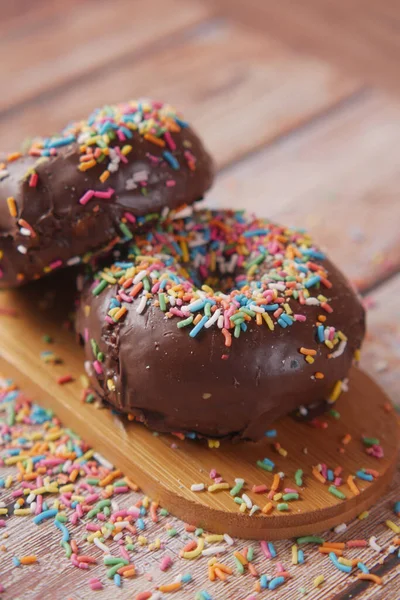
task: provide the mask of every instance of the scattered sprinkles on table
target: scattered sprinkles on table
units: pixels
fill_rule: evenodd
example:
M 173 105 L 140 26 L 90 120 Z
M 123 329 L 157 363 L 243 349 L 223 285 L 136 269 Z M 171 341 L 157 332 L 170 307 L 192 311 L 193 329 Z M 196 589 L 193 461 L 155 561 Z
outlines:
M 235 590 L 241 589 L 238 600 L 256 599 L 263 590 L 276 590 L 293 580 L 298 582 L 297 590 L 302 594 L 329 585 L 332 574 L 330 564 L 344 579 L 350 576 L 378 585 L 385 583 L 380 570 L 385 559 L 398 560 L 400 553 L 399 500 L 392 504 L 392 514 L 371 537 L 355 537 L 348 533 L 358 520 L 347 526 L 343 524 L 335 528 L 335 538 L 327 540 L 320 536 L 305 536 L 298 538 L 287 548 L 287 542 L 249 542 L 234 539 L 228 534 L 211 534 L 172 518 L 156 503 L 139 493 L 136 485 L 70 430 L 65 428 L 52 413 L 33 403 L 8 380 L 0 380 L 0 466 L 4 474 L 0 480 L 0 528 L 2 563 L 12 569 L 30 570 L 45 567 L 41 561 L 41 554 L 31 536 L 23 538 L 23 553 L 13 553 L 13 535 L 9 535 L 11 519 L 19 519 L 21 529 L 27 532 L 26 519 L 36 527 L 43 528 L 48 539 L 57 538 L 60 547 L 58 559 L 85 574 L 88 593 L 120 587 L 127 588 L 133 600 L 159 600 L 178 590 L 184 590 L 198 600 L 207 600 L 220 597 L 221 587 L 232 584 Z M 229 495 L 250 510 L 251 500 L 246 492 L 247 486 L 243 479 L 237 478 L 234 483 L 215 490 Z M 285 473 L 275 473 L 271 491 L 275 502 L 277 493 L 290 504 L 298 500 L 298 491 L 284 487 Z M 317 555 L 324 555 L 325 572 L 314 575 L 309 571 Z M 208 488 L 226 483 L 213 468 L 209 474 L 211 483 Z M 251 490 L 261 495 L 267 492 L 266 486 L 258 485 Z M 193 572 L 192 561 L 201 561 L 204 569 Z M 7 591 L 9 578 L 3 575 L 0 590 Z M 320 471 L 330 479 L 329 468 L 320 464 Z M 204 490 L 206 486 L 197 483 L 195 491 Z M 305 474 L 296 472 L 297 479 Z

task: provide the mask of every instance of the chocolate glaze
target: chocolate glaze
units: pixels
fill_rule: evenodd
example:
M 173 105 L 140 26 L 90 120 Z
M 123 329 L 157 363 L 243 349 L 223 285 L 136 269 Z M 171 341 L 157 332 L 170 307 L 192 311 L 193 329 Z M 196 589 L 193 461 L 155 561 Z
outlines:
M 78 171 L 82 150 L 78 135 L 90 128 L 87 121 L 71 125 L 53 140 L 64 139 L 73 133 L 76 141 L 52 150 L 55 154 L 48 157 L 39 157 L 47 140 L 36 141 L 30 151 L 15 160 L 5 160 L 4 169 L 0 168 L 0 287 L 14 286 L 39 277 L 61 266 L 78 262 L 80 257 L 99 251 L 125 237 L 120 228 L 121 220 L 127 212 L 139 219 L 134 224 L 125 219 L 127 226 L 133 233 L 150 221 L 139 218 L 152 214 L 154 223 L 162 209 L 171 209 L 200 200 L 213 180 L 213 163 L 195 132 L 180 120 L 180 131 L 170 131 L 175 150 L 167 145 L 162 147 L 144 138 L 143 132 L 133 131 L 130 139 L 110 141 L 109 146 L 114 149 L 130 144 L 132 151 L 126 156 L 127 162 L 120 162 L 118 170 L 103 183 L 98 179 L 107 167 L 108 158 L 85 172 Z M 105 191 L 111 188 L 115 191 L 110 199 L 92 198 L 85 206 L 78 202 L 88 190 Z M 152 112 L 144 113 L 147 120 L 151 114 L 161 115 L 165 111 L 176 116 L 172 108 L 157 104 L 146 104 Z M 176 170 L 162 157 L 166 149 L 180 165 Z M 17 206 L 17 217 L 11 216 L 7 202 L 8 197 L 14 198 Z M 30 187 L 29 169 L 34 169 L 38 177 L 36 187 Z M 141 181 L 132 186 L 126 183 L 138 174 L 148 183 L 144 187 Z M 19 222 L 22 218 L 33 230 L 35 237 L 21 234 L 27 229 Z M 111 108 L 113 110 L 132 111 L 137 102 Z M 190 166 L 186 156 L 188 152 L 193 161 Z
M 291 327 L 283 328 L 278 326 L 272 331 L 251 321 L 248 330 L 232 341 L 231 347 L 226 349 L 221 331 L 215 326 L 203 331 L 193 339 L 189 337 L 187 329 L 177 329 L 177 318 L 167 319 L 153 301 L 143 314 L 136 314 L 137 298 L 129 306 L 123 321 L 111 326 L 104 322 L 111 298 L 115 297 L 119 286 L 111 285 L 97 297 L 92 295 L 90 281 L 85 286 L 77 316 L 77 328 L 82 340 L 86 338 L 85 349 L 88 363 L 94 359 L 89 340 L 93 337 L 106 358 L 103 364 L 104 375 L 99 377 L 90 369 L 92 386 L 108 403 L 125 413 L 134 414 L 151 428 L 161 432 L 195 432 L 203 436 L 214 438 L 226 436 L 254 440 L 260 439 L 275 420 L 301 406 L 320 402 L 329 397 L 336 382 L 346 377 L 353 360 L 355 351 L 360 347 L 365 332 L 364 309 L 344 275 L 327 259 L 316 261 L 328 271 L 332 288 L 326 292 L 333 312 L 327 316 L 327 324 L 345 333 L 348 339 L 344 353 L 336 358 L 328 358 L 329 351 L 324 344 L 316 344 L 316 319 L 322 311 L 319 306 L 307 305 L 301 306 L 293 300 L 292 309 L 306 316 L 306 322 L 294 322 Z M 314 364 L 310 365 L 299 351 L 300 347 L 317 349 Z M 115 391 L 110 391 L 105 383 L 109 378 L 115 383 Z M 324 379 L 315 379 L 314 372 L 324 372 Z M 228 359 L 220 359 L 224 354 Z

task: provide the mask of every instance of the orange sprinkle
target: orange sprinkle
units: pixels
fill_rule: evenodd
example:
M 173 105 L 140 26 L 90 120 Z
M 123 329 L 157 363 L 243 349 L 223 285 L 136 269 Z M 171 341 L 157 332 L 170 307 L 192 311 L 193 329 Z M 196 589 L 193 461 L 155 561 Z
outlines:
M 79 470 L 77 469 L 73 469 L 70 474 L 69 476 L 69 480 L 72 482 L 74 482 L 78 476 L 79 474 Z
M 331 552 L 335 554 L 337 556 L 342 556 L 343 554 L 343 550 L 330 547 L 321 547 L 321 545 L 318 549 L 318 551 L 322 554 L 330 554 Z
M 165 141 L 159 138 L 158 138 L 151 134 L 148 133 L 144 135 L 144 139 L 153 143 L 161 147 L 165 147 L 166 144 Z
M 225 341 L 225 346 L 230 347 L 232 342 L 232 336 L 230 332 L 225 328 L 222 328 L 222 334 L 224 335 Z
M 208 569 L 208 577 L 210 581 L 215 581 L 216 577 L 215 571 L 213 567 L 214 566 L 209 566 Z
M 127 477 L 125 477 L 124 480 L 127 486 L 132 490 L 136 492 L 137 490 L 138 492 L 139 487 Z
M 279 489 L 280 481 L 281 481 L 280 477 L 278 473 L 277 473 L 275 474 L 274 475 L 273 482 L 271 488 L 271 490 L 276 491 Z
M 324 375 L 322 372 L 316 372 L 314 375 L 315 378 L 318 379 L 324 379 L 325 376 Z
M 225 581 L 227 578 L 226 574 L 220 569 L 218 568 L 214 568 L 215 575 L 222 581 Z
M 110 473 L 100 481 L 98 485 L 101 487 L 104 487 L 108 485 L 113 481 L 118 478 L 122 476 L 122 473 L 119 469 L 115 470 Z
M 196 325 L 202 320 L 202 314 L 198 313 L 200 314 L 197 314 L 193 321 L 193 324 Z
M 15 199 L 12 197 L 8 197 L 7 199 L 7 203 L 10 215 L 13 217 L 16 217 L 17 215 L 17 207 Z
M 22 565 L 28 565 L 36 563 L 37 559 L 37 556 L 35 555 L 26 555 L 28 556 L 21 557 L 19 560 Z
M 103 184 L 110 176 L 110 171 L 106 170 L 100 175 L 99 179 Z
M 305 347 L 301 347 L 299 351 L 300 351 L 300 353 L 306 356 L 315 356 L 316 354 L 316 350 L 304 348 Z
M 236 551 L 235 550 L 234 555 L 239 561 L 243 566 L 247 565 L 248 563 L 247 559 L 238 551 Z
M 223 572 L 228 574 L 232 574 L 233 572 L 233 570 L 228 566 L 224 564 L 220 563 L 214 563 L 214 568 L 218 568 L 219 569 Z
M 383 581 L 382 578 L 374 574 L 368 573 L 359 573 L 361 574 L 357 574 L 357 578 L 362 580 L 366 580 L 371 581 L 379 585 L 383 585 Z
M 325 542 L 322 544 L 322 548 L 327 548 L 344 549 L 346 545 L 342 542 Z
M 322 315 L 318 315 L 318 321 L 323 322 L 325 322 L 327 318 L 326 316 L 321 314 Z
M 176 591 L 181 588 L 181 582 L 175 582 L 173 583 L 159 586 L 158 589 L 160 591 L 164 593 L 167 593 Z
M 81 172 L 84 172 L 97 165 L 96 159 L 95 161 L 94 159 L 89 161 L 81 163 L 78 168 Z
M 272 511 L 274 507 L 272 503 L 270 502 L 269 502 L 263 507 L 261 512 L 265 514 L 268 514 Z
M 253 577 L 258 577 L 258 573 L 255 567 L 252 563 L 248 563 L 248 569 L 250 573 Z
M 135 285 L 129 293 L 129 296 L 134 297 L 136 297 L 143 287 L 143 285 L 142 280 Z
M 118 321 L 120 318 L 124 316 L 127 311 L 127 308 L 124 306 L 122 306 L 114 316 L 114 320 Z
M 324 484 L 326 483 L 326 480 L 316 467 L 313 467 L 312 469 L 312 473 L 315 478 L 319 481 Z
M 360 493 L 360 491 L 354 482 L 354 477 L 355 476 L 349 475 L 347 479 L 347 484 L 351 492 L 355 495 L 359 495 Z
M 347 444 L 351 441 L 352 437 L 351 434 L 347 433 L 343 438 L 342 440 L 342 444 L 346 445 Z
M 7 157 L 8 162 L 12 162 L 20 158 L 21 158 L 22 154 L 19 152 L 16 152 L 9 154 Z

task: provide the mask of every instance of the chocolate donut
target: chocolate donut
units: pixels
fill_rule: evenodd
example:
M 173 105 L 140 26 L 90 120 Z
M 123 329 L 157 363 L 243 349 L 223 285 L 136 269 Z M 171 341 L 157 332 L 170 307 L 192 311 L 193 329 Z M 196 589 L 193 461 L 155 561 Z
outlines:
M 352 362 L 357 356 L 365 331 L 363 307 L 346 279 L 315 245 L 308 234 L 238 212 L 194 210 L 191 216 L 162 223 L 148 234 L 137 236 L 129 249 L 85 284 L 77 317 L 77 329 L 85 347 L 87 368 L 93 387 L 109 405 L 161 432 L 181 432 L 215 438 L 226 436 L 254 440 L 260 439 L 273 421 L 282 416 L 322 401 L 334 402 L 338 397 Z
M 61 267 L 87 261 L 92 253 L 105 250 L 119 242 L 131 239 L 132 233 L 158 219 L 161 212 L 198 201 L 210 186 L 213 178 L 213 163 L 197 135 L 171 106 L 153 101 L 135 101 L 96 110 L 86 121 L 71 123 L 60 134 L 53 137 L 34 140 L 27 152 L 10 154 L 0 165 L 0 287 L 17 285 L 36 278 Z

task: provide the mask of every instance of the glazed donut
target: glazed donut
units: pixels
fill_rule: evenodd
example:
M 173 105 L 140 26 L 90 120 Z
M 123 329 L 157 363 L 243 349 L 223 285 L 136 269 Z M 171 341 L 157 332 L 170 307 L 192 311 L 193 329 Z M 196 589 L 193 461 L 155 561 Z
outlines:
M 77 316 L 77 328 L 86 351 L 86 367 L 93 387 L 108 404 L 160 432 L 180 432 L 212 438 L 228 437 L 259 440 L 275 419 L 294 411 L 307 412 L 306 406 L 326 400 L 335 402 L 363 339 L 365 326 L 363 307 L 346 279 L 315 245 L 309 235 L 241 212 L 194 210 L 191 215 L 162 223 L 147 235 L 139 235 L 127 251 L 85 283 Z
M 58 268 L 88 260 L 91 254 L 111 247 L 117 243 L 131 239 L 132 233 L 160 217 L 158 213 L 200 200 L 213 180 L 213 163 L 197 135 L 170 105 L 151 101 L 133 101 L 96 110 L 84 121 L 71 123 L 60 134 L 53 137 L 34 140 L 27 152 L 10 154 L 0 165 L 0 287 L 14 286 L 39 277 Z

